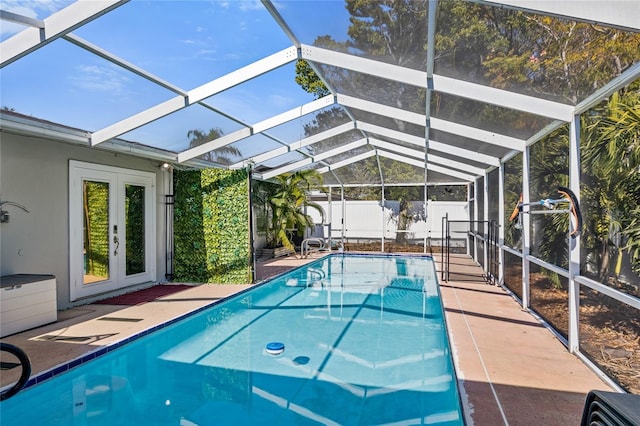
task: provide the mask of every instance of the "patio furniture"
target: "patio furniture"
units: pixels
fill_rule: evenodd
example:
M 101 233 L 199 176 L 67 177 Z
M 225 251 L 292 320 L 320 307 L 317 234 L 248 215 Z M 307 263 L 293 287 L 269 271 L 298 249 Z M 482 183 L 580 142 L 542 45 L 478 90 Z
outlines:
M 640 425 L 640 395 L 600 391 L 593 390 L 587 396 L 580 426 L 633 426 Z

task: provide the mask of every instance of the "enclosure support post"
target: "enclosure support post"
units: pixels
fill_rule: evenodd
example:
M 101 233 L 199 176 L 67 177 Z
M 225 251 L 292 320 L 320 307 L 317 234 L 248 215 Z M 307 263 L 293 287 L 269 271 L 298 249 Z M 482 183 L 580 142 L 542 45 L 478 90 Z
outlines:
M 501 286 L 504 282 L 504 253 L 502 249 L 504 242 L 505 215 L 504 208 L 504 180 L 505 164 L 501 163 L 499 167 L 499 176 L 498 202 L 499 206 L 498 217 L 498 246 L 497 250 L 498 254 L 498 282 Z
M 478 262 L 478 240 L 477 238 L 478 226 L 478 181 L 477 178 L 474 182 L 474 219 L 469 227 L 473 230 L 474 248 L 473 253 L 473 258 L 475 262 Z
M 472 189 L 471 183 L 467 183 L 467 205 L 470 206 L 472 200 L 471 187 Z M 466 250 L 466 254 L 471 257 L 471 244 L 470 244 L 472 237 L 475 238 L 468 234 L 467 239 Z M 468 209 L 468 215 L 469 225 L 471 228 L 471 216 L 472 212 Z M 474 243 L 475 243 L 475 239 L 474 239 Z
M 345 218 L 346 210 L 344 194 L 344 187 L 345 186 L 341 185 L 341 207 L 342 211 L 341 226 L 341 243 L 344 250 L 345 244 Z
M 427 245 L 428 239 L 430 245 L 430 231 L 426 226 L 428 222 L 429 215 L 428 210 L 427 194 L 427 190 L 426 173 L 425 178 L 423 194 L 424 199 L 423 200 L 424 218 L 425 222 L 425 228 L 423 244 L 423 253 L 426 254 L 427 252 Z M 426 166 L 425 169 L 426 171 Z
M 491 269 L 488 260 L 488 253 L 491 249 L 491 243 L 489 235 L 489 227 L 490 223 L 489 216 L 489 206 L 488 183 L 488 174 L 485 170 L 484 177 L 483 194 L 483 219 L 482 223 L 483 231 L 484 242 L 483 259 L 483 268 L 488 276 Z
M 529 309 L 529 280 L 530 264 L 528 258 L 530 251 L 530 214 L 522 214 L 522 247 L 522 303 L 523 309 Z M 523 203 L 526 204 L 530 202 L 529 190 L 530 184 L 530 147 L 527 146 L 523 152 L 523 168 L 522 195 Z
M 332 241 L 332 188 L 333 187 L 329 186 L 328 191 L 328 208 L 327 217 L 328 225 L 327 230 L 328 228 L 328 233 L 327 237 L 328 237 L 329 250 L 331 251 L 333 246 Z
M 385 191 L 384 182 L 382 182 L 381 189 L 382 189 L 381 194 L 381 215 L 382 225 L 381 246 L 381 252 L 385 252 L 385 236 L 386 230 L 385 217 Z
M 574 239 L 568 236 L 569 252 L 569 299 L 568 301 L 569 305 L 568 344 L 570 352 L 574 353 L 579 351 L 579 320 L 580 298 L 580 286 L 574 278 L 580 274 L 580 241 L 581 237 L 579 233 Z M 573 119 L 570 124 L 569 161 L 569 187 L 580 203 L 580 115 L 574 115 Z
M 441 220 L 441 228 L 440 249 L 440 253 L 441 275 L 441 280 L 444 281 L 445 279 L 445 271 L 444 264 L 445 254 L 445 250 L 446 244 L 445 246 L 446 225 L 448 218 L 447 219 L 448 212 Z
M 247 167 L 248 193 L 248 210 L 249 246 L 250 282 L 253 283 L 256 281 L 257 262 L 255 252 L 254 235 L 256 235 L 256 230 L 253 212 L 253 194 L 252 171 L 252 167 L 250 163 Z
M 427 185 L 428 179 L 428 163 L 429 147 L 430 125 L 431 99 L 434 86 L 433 83 L 433 77 L 435 57 L 435 36 L 438 6 L 438 0 L 431 0 L 428 2 L 427 41 L 426 75 L 427 79 L 426 83 L 425 106 L 425 136 L 424 159 L 424 202 L 425 224 L 428 223 L 428 213 L 427 209 L 428 189 Z M 430 230 L 425 232 L 424 241 L 423 252 L 427 253 L 427 232 L 429 233 L 429 241 L 430 239 Z

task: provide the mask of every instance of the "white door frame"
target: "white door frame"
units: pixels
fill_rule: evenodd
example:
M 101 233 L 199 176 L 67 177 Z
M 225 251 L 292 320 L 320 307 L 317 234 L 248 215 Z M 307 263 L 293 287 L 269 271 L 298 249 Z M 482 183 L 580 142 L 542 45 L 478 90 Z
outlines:
M 69 233 L 70 241 L 69 250 L 70 300 L 73 301 L 137 284 L 156 280 L 156 205 L 155 201 L 156 177 L 154 173 L 70 160 L 69 165 Z M 84 179 L 106 182 L 110 184 L 109 211 L 109 267 L 110 275 L 108 279 L 84 284 L 83 249 L 83 183 Z M 145 272 L 126 276 L 126 235 L 124 204 L 124 188 L 128 183 L 145 187 L 145 231 Z M 116 230 L 113 225 L 118 225 Z

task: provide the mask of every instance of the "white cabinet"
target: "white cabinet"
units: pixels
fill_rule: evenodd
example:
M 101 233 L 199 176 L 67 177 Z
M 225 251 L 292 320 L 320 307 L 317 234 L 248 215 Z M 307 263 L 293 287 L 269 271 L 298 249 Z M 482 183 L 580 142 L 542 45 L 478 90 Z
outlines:
M 0 338 L 46 324 L 57 321 L 56 280 L 54 276 L 50 275 L 17 274 L 0 277 Z

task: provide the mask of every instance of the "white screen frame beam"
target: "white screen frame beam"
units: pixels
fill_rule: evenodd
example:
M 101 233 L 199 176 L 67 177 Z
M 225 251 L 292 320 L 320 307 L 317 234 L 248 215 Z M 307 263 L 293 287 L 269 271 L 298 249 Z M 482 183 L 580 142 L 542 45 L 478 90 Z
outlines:
M 481 85 L 434 74 L 432 79 L 433 85 L 432 90 L 506 108 L 560 120 L 570 122 L 573 116 L 574 108 L 573 106 Z M 301 59 L 350 70 L 427 89 L 427 76 L 426 72 L 403 67 L 353 55 L 301 44 Z
M 525 140 L 520 139 L 452 122 L 438 118 L 429 117 L 430 128 L 476 140 L 508 149 L 523 151 L 526 144 Z M 424 127 L 427 119 L 426 115 L 388 106 L 346 95 L 338 94 L 336 96 L 338 104 L 346 107 L 350 107 L 387 117 L 400 120 Z
M 178 96 L 168 100 L 93 133 L 91 140 L 92 146 L 121 135 L 205 99 L 285 65 L 296 60 L 298 50 L 294 47 L 290 47 L 232 72 L 187 92 L 187 96 Z
M 331 138 L 355 129 L 355 125 L 351 122 L 348 122 L 333 128 L 308 137 L 295 142 L 291 144 L 268 151 L 249 158 L 228 167 L 232 169 L 244 168 L 248 164 L 252 164 L 259 165 L 267 161 L 288 153 L 319 142 L 326 139 Z
M 640 31 L 640 2 L 627 0 L 586 1 L 528 0 L 511 0 L 485 1 L 473 0 L 482 3 L 497 7 L 507 7 L 527 12 L 546 15 L 614 27 L 627 31 Z
M 231 137 L 224 136 L 207 142 L 194 148 L 189 149 L 178 154 L 179 163 L 206 153 L 223 147 L 255 134 L 260 133 L 282 124 L 302 117 L 307 114 L 323 109 L 335 103 L 335 99 L 331 94 L 324 97 L 257 123 L 227 136 L 235 135 Z
M 426 165 L 427 169 L 436 172 L 449 176 L 460 179 L 464 181 L 474 181 L 475 177 L 470 175 L 433 164 L 430 163 Z M 394 153 L 388 152 L 384 150 L 378 149 L 377 151 L 379 156 L 387 158 L 408 164 L 418 167 L 423 168 L 425 167 L 424 160 L 414 160 Z
M 72 31 L 105 14 L 128 2 L 130 0 L 80 0 L 51 15 L 43 20 L 43 27 L 33 27 L 27 28 L 11 37 L 0 43 L 0 68 L 5 66 L 23 57 Z
M 411 158 L 420 160 L 420 161 L 424 162 L 424 152 L 422 151 L 414 150 L 388 142 L 379 140 L 374 138 L 369 138 L 369 143 L 378 148 Z M 431 154 L 428 158 L 428 163 L 432 162 L 436 164 L 480 176 L 485 174 L 485 169 L 480 168 Z
M 432 140 L 429 140 L 429 150 L 432 150 L 452 154 L 462 158 L 470 158 L 477 162 L 481 162 L 496 167 L 500 164 L 499 158 L 490 156 L 473 151 L 455 147 Z M 356 126 L 358 129 L 394 139 L 404 142 L 412 144 L 424 149 L 424 138 L 411 135 L 395 130 L 365 122 L 357 121 Z
M 338 169 L 374 156 L 376 155 L 376 150 L 372 150 L 367 152 L 354 156 L 350 158 L 319 169 L 317 170 L 321 175 L 330 171 L 334 171 Z M 375 185 L 379 186 L 381 183 L 376 183 Z

